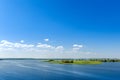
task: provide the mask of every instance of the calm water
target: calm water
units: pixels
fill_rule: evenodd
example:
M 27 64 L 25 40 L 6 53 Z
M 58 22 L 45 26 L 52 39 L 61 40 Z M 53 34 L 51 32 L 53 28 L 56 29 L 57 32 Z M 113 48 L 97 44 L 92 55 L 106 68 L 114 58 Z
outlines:
M 100 65 L 69 65 L 57 64 L 53 64 L 47 63 L 37 60 L 1 60 L 0 63 L 0 80 L 120 80 L 120 63 L 104 63 Z

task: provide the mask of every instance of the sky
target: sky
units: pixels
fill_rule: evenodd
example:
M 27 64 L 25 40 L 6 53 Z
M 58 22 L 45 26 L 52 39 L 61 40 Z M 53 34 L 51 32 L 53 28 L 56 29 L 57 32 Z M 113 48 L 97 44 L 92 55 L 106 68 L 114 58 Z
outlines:
M 21 57 L 48 58 L 110 58 L 120 58 L 120 9 L 119 0 L 0 0 L 0 57 L 4 58 L 5 57 Z

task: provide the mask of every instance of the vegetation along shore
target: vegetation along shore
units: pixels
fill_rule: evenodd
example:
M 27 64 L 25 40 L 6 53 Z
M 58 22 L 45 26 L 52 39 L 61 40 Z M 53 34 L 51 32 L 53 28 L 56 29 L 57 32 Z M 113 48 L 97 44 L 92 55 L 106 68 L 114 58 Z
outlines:
M 120 62 L 120 59 L 110 59 L 106 58 L 108 59 L 53 59 L 45 60 L 45 62 L 47 62 L 57 64 L 102 64 L 104 62 Z

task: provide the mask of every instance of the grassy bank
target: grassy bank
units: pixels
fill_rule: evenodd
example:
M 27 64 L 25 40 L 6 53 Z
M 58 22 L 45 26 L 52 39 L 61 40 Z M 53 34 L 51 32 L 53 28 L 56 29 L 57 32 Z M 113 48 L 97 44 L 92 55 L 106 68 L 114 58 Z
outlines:
M 45 61 L 48 62 L 58 64 L 101 64 L 103 62 L 99 61 L 95 61 L 85 60 L 49 60 Z

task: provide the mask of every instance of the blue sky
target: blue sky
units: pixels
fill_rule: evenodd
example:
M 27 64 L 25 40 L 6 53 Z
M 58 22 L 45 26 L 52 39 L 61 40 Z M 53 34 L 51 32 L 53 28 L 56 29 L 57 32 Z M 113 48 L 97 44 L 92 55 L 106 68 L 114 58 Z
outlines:
M 2 45 L 6 42 L 2 40 L 5 40 L 14 44 L 15 43 L 19 43 L 23 44 L 19 41 L 23 40 L 24 44 L 30 45 L 35 45 L 37 46 L 39 42 L 43 45 L 45 44 L 55 46 L 53 47 L 63 46 L 65 51 L 63 51 L 61 55 L 61 53 L 56 54 L 53 56 L 63 56 L 70 55 L 70 57 L 77 54 L 67 53 L 66 52 L 72 52 L 73 46 L 74 45 L 83 45 L 83 48 L 80 48 L 79 53 L 78 51 L 79 57 L 82 57 L 82 55 L 87 53 L 91 53 L 90 56 L 93 57 L 115 57 L 119 58 L 120 54 L 120 24 L 120 4 L 119 6 L 120 1 L 118 0 L 66 0 L 0 0 L 0 37 L 1 45 Z M 29 55 L 34 55 L 42 57 L 43 55 L 48 57 L 54 54 L 56 52 L 52 52 L 43 54 L 40 54 L 45 52 L 41 52 L 37 53 L 34 52 Z M 7 55 L 11 51 L 2 51 L 3 48 L 1 48 L 1 56 L 6 57 L 5 52 Z M 15 53 L 15 55 L 24 55 L 28 52 L 19 53 L 17 53 L 21 51 L 16 52 L 12 52 L 11 53 Z M 45 39 L 50 39 L 47 41 L 43 40 Z M 90 55 L 83 55 L 87 57 Z M 95 52 L 95 55 L 91 54 Z M 6 56 L 9 57 L 9 55 Z

